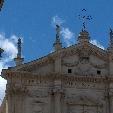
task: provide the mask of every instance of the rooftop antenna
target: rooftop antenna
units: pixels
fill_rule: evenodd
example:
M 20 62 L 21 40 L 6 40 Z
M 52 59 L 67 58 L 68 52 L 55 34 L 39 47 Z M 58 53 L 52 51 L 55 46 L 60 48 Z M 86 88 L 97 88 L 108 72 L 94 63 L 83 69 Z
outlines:
M 86 25 L 88 21 L 92 20 L 92 16 L 91 15 L 87 15 L 86 12 L 87 12 L 86 9 L 82 9 L 82 13 L 78 15 L 80 21 L 81 19 L 82 21 L 82 31 L 85 31 L 86 29 Z

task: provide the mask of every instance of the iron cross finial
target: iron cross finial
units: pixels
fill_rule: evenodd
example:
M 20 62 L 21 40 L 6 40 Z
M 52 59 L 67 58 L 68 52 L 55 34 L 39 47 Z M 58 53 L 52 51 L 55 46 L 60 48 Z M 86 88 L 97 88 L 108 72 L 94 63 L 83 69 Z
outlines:
M 86 25 L 87 21 L 92 20 L 92 19 L 91 15 L 87 15 L 86 12 L 87 12 L 86 9 L 82 9 L 82 14 L 80 14 L 78 15 L 80 20 L 82 20 L 82 24 L 83 26 L 82 30 L 85 31 L 86 29 Z

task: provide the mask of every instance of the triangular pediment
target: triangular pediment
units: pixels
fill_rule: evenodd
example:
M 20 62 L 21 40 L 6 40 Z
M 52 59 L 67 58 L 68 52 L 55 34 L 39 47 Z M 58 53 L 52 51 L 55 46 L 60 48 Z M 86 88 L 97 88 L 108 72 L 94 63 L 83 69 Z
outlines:
M 10 68 L 12 70 L 22 71 L 26 71 L 30 72 L 35 69 L 41 66 L 50 64 L 54 64 L 55 58 L 56 60 L 59 56 L 63 59 L 65 57 L 69 57 L 75 55 L 79 55 L 80 57 L 82 56 L 86 57 L 85 56 L 93 55 L 105 61 L 107 60 L 107 54 L 106 50 L 104 50 L 90 43 L 82 45 L 80 44 L 76 44 L 66 48 L 62 48 L 60 51 L 51 53 L 46 56 L 30 62 L 23 64 L 22 65 Z
M 84 54 L 88 55 L 92 55 L 91 54 L 98 57 L 103 59 L 103 60 L 107 60 L 106 57 L 107 59 L 107 55 L 106 52 L 107 54 L 106 50 L 104 50 L 90 43 L 86 44 L 85 46 L 85 44 L 83 45 L 79 44 L 71 46 L 67 48 L 63 51 L 63 56 L 71 56 L 75 54 L 79 54 L 78 55 L 83 54 L 86 55 Z

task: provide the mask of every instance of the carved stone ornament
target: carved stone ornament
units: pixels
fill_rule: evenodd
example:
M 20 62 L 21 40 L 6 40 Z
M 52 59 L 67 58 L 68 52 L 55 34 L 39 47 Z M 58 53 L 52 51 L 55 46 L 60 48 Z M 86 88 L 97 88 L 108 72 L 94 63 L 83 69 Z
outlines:
M 91 66 L 90 64 L 80 64 L 77 66 L 77 70 L 76 68 L 75 72 L 80 74 L 81 75 L 87 75 L 89 72 L 90 74 Z
M 89 57 L 91 53 L 89 53 L 91 52 L 87 49 L 83 50 L 80 50 L 79 53 L 79 62 L 81 62 L 83 64 L 89 63 L 89 59 L 90 61 Z
M 74 74 L 75 73 L 81 73 L 82 76 L 82 72 L 84 74 L 86 74 L 90 73 L 91 68 L 93 68 L 93 67 L 97 69 L 101 69 L 106 68 L 107 64 L 107 63 L 97 65 L 97 64 L 92 63 L 90 59 L 90 54 L 91 56 L 92 52 L 89 48 L 83 48 L 81 51 L 81 47 L 80 50 L 79 48 L 77 54 L 79 58 L 79 60 L 74 62 L 75 63 L 67 63 L 65 60 L 65 63 L 62 59 L 62 65 L 66 66 L 67 67 L 76 67 Z
M 74 67 L 78 65 L 80 63 L 78 62 L 70 63 L 66 63 L 63 61 L 62 60 L 62 65 L 66 66 L 67 67 Z
M 90 65 L 96 68 L 101 69 L 106 68 L 107 67 L 107 63 L 102 64 L 98 65 L 91 62 L 90 61 Z

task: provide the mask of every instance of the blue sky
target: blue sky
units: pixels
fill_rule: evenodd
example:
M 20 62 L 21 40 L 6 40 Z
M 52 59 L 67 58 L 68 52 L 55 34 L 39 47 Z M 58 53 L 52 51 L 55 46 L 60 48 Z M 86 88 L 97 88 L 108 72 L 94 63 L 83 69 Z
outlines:
M 69 30 L 75 34 L 75 43 L 82 26 L 82 22 L 78 19 L 78 15 L 81 14 L 81 11 L 84 7 L 87 11 L 87 14 L 91 15 L 93 19 L 88 24 L 88 30 L 92 39 L 96 39 L 99 42 L 106 47 L 108 46 L 109 30 L 110 27 L 113 27 L 113 6 L 112 8 L 113 1 L 111 0 L 9 0 L 11 1 L 6 0 L 1 13 L 0 16 L 0 32 L 5 34 L 7 38 L 14 34 L 18 37 L 20 36 L 24 38 L 23 49 L 23 54 L 25 58 L 25 61 L 29 61 L 37 58 L 47 54 L 52 50 L 52 45 L 54 41 L 55 37 L 55 30 L 51 23 L 53 16 L 57 16 L 63 20 L 65 22 L 61 25 L 64 27 L 69 28 Z
M 11 59 L 16 55 L 17 51 L 16 46 L 16 41 L 18 37 L 22 37 L 23 39 L 23 55 L 25 59 L 25 62 L 27 62 L 38 58 L 49 53 L 53 50 L 53 45 L 55 38 L 55 29 L 53 25 L 54 22 L 59 20 L 62 24 L 61 23 L 62 29 L 62 35 L 61 39 L 63 44 L 63 46 L 68 46 L 72 44 L 77 43 L 76 42 L 78 35 L 82 28 L 82 23 L 83 22 L 78 19 L 78 15 L 81 14 L 81 11 L 84 7 L 87 11 L 87 14 L 92 16 L 93 19 L 87 24 L 87 29 L 90 34 L 91 39 L 97 42 L 99 46 L 104 45 L 105 48 L 107 48 L 109 39 L 109 27 L 113 28 L 113 0 L 5 0 L 5 1 L 4 5 L 0 14 L 0 47 L 3 47 L 6 51 L 7 55 L 2 55 L 6 58 L 1 61 L 2 66 L 1 64 L 0 68 L 10 66 Z M 1 88 L 4 84 L 4 81 L 1 86 Z

